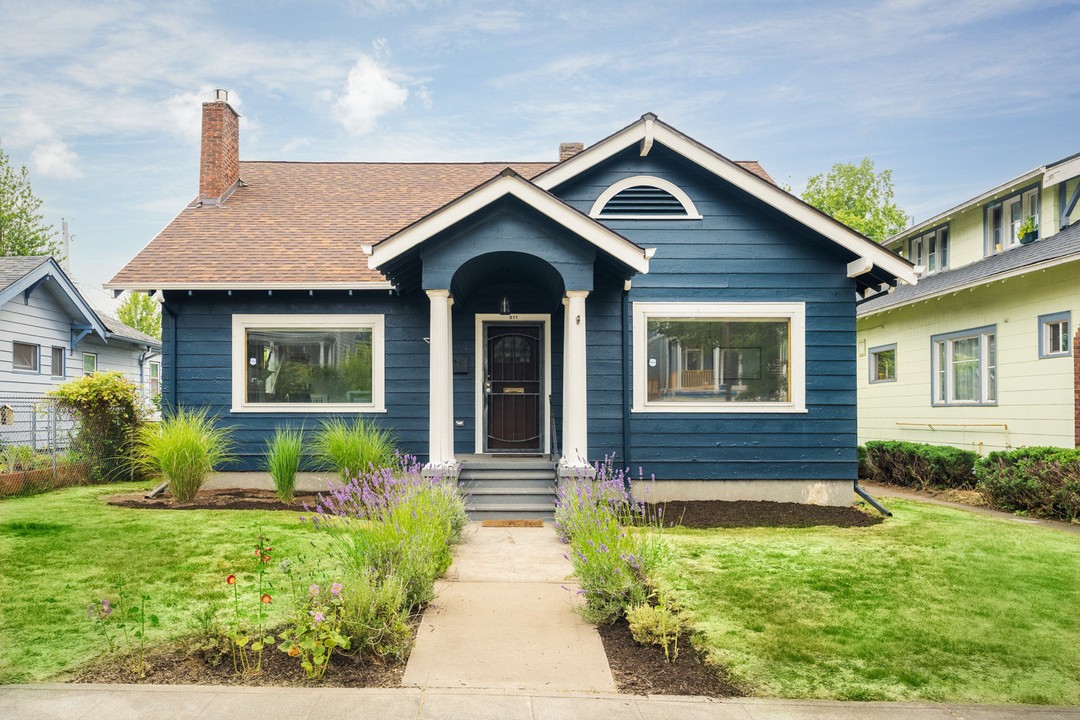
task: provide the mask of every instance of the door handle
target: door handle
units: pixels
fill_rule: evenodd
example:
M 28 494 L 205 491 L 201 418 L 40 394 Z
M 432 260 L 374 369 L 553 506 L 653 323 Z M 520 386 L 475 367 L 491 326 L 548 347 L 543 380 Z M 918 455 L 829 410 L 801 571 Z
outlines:
M 492 383 L 489 377 L 484 384 L 484 388 L 485 394 L 490 395 L 492 388 Z

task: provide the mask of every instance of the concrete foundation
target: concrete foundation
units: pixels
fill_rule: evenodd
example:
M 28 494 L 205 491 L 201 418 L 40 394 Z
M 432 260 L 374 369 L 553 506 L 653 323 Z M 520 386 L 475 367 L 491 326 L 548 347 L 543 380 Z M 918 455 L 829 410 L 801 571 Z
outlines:
M 649 502 L 709 500 L 741 500 L 801 503 L 817 505 L 844 506 L 851 505 L 854 499 L 853 480 L 819 481 L 795 480 L 710 481 L 706 480 L 660 480 L 654 481 L 633 481 L 632 490 L 635 497 Z
M 269 474 L 265 472 L 247 471 L 249 472 L 218 472 L 212 473 L 203 486 L 204 489 L 261 489 L 274 490 L 274 483 Z M 330 483 L 340 484 L 340 476 L 334 472 L 299 472 L 296 478 L 296 490 L 321 492 L 327 490 Z

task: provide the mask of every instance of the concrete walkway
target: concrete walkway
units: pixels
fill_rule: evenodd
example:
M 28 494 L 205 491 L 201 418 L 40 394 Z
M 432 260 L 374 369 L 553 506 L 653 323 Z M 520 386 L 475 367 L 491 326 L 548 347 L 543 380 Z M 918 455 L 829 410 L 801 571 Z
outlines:
M 464 541 L 455 551 L 455 559 L 444 580 L 436 584 L 437 597 L 425 613 L 403 679 L 403 685 L 428 688 L 479 688 L 553 691 L 615 692 L 616 688 L 597 629 L 583 621 L 573 609 L 577 598 L 569 579 L 573 566 L 563 557 L 565 549 L 549 525 L 533 528 L 494 528 L 472 523 L 466 530 Z
M 442 720 L 455 717 L 471 720 L 606 720 L 611 719 L 666 720 L 1079 720 L 1080 709 L 1020 706 L 982 706 L 916 703 L 868 703 L 745 699 L 717 701 L 699 698 L 618 695 L 435 689 L 252 688 L 212 686 L 38 685 L 0 687 L 0 718 L 7 720 L 98 720 L 220 718 L 231 720 L 294 720 L 331 718 L 337 720 L 388 718 L 407 720 Z

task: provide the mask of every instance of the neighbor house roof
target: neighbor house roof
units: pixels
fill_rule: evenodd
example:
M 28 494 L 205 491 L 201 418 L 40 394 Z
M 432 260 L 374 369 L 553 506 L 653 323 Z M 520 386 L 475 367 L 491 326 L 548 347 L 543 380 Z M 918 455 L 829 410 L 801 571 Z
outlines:
M 160 350 L 162 341 L 152 336 L 142 332 L 124 323 L 114 316 L 97 310 L 99 316 L 109 333 L 109 338 L 115 337 L 139 345 L 146 345 Z
M 858 315 L 868 315 L 953 292 L 1020 273 L 1080 260 L 1080 222 L 1067 227 L 1053 236 L 997 254 L 961 267 L 921 277 L 917 285 L 902 285 L 890 291 L 873 297 L 859 304 Z
M 219 205 L 201 205 L 196 201 L 184 208 L 171 223 L 106 284 L 105 288 L 138 290 L 275 288 L 280 289 L 391 287 L 379 271 L 370 268 L 363 250 L 407 228 L 498 175 L 508 167 L 527 180 L 553 167 L 556 163 L 418 163 L 256 162 L 240 162 L 241 185 Z M 742 161 L 739 165 L 768 183 L 773 181 L 756 161 Z

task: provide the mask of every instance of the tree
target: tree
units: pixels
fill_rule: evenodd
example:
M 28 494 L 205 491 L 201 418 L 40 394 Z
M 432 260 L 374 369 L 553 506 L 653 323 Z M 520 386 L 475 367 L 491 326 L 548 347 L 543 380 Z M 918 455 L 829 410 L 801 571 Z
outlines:
M 8 157 L 0 145 L 0 256 L 53 255 L 58 257 L 61 250 L 52 226 L 45 224 L 43 215 L 38 212 L 43 201 L 34 195 L 29 182 L 29 172 L 24 164 L 18 172 L 13 168 Z
M 138 292 L 130 292 L 124 299 L 118 309 L 118 317 L 123 323 L 148 335 L 161 339 L 161 312 L 160 305 L 147 294 Z
M 857 165 L 850 163 L 835 163 L 827 174 L 819 174 L 809 178 L 802 199 L 836 219 L 877 242 L 881 242 L 904 229 L 908 223 L 906 213 L 893 201 L 894 193 L 890 169 L 875 173 L 873 162 L 867 156 Z

